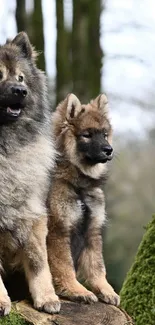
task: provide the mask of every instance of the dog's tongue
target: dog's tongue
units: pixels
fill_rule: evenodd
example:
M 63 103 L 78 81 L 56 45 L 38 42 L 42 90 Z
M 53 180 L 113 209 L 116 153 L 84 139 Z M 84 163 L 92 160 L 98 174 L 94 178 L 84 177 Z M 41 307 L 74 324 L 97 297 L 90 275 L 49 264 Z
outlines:
M 13 109 L 9 107 L 7 107 L 7 113 L 11 115 L 18 116 L 20 114 L 21 110 L 22 109 Z

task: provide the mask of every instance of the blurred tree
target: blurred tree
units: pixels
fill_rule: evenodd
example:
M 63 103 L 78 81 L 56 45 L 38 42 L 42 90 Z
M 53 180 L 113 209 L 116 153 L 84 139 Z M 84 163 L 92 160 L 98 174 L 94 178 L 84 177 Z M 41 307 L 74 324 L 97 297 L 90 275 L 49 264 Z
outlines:
M 31 27 L 31 30 L 29 30 L 30 40 L 31 38 L 32 43 L 35 47 L 37 51 L 40 51 L 40 54 L 37 61 L 38 63 L 38 67 L 43 70 L 45 70 L 45 64 L 44 45 L 43 19 L 42 6 L 42 1 L 40 0 L 34 0 L 34 9 L 31 15 L 30 23 Z
M 56 79 L 56 103 L 60 102 L 66 95 L 66 93 L 70 91 L 70 86 L 71 80 L 70 82 L 71 76 L 71 70 L 69 60 L 70 62 L 69 47 L 69 36 L 70 32 L 66 30 L 64 19 L 64 5 L 63 0 L 57 0 L 56 3 L 56 7 L 57 27 L 57 32 L 56 53 L 56 72 L 57 70 Z
M 72 40 L 72 64 L 73 86 L 73 91 L 79 96 L 81 100 L 88 100 L 96 96 L 100 93 L 100 77 L 102 62 L 101 63 L 102 55 L 102 51 L 100 45 L 100 24 L 101 4 L 101 0 L 95 0 L 97 1 L 89 0 L 73 0 L 73 17 Z
M 43 70 L 45 70 L 45 63 L 44 46 L 44 42 L 43 23 L 42 4 L 42 0 L 34 0 L 34 7 L 32 13 L 27 14 L 26 10 L 26 6 L 25 0 L 16 0 L 16 18 L 17 28 L 18 32 L 22 31 L 26 31 L 28 34 L 33 45 L 35 46 L 36 50 L 40 52 L 40 54 L 38 57 L 38 67 Z
M 88 35 L 88 58 L 89 70 L 88 79 L 89 83 L 90 95 L 92 97 L 94 97 L 100 93 L 101 89 L 101 72 L 102 64 L 103 52 L 100 45 L 100 25 L 101 5 L 101 1 L 99 0 L 94 1 L 92 0 L 93 1 L 89 1 L 89 14 Z
M 26 31 L 27 29 L 27 16 L 26 11 L 25 0 L 16 0 L 16 16 L 17 30 L 18 32 L 22 31 Z

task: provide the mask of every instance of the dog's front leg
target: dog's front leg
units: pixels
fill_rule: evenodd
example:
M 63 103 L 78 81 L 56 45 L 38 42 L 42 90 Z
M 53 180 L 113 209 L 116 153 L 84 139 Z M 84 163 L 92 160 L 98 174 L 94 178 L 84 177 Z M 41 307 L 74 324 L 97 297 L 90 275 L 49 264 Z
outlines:
M 9 297 L 6 289 L 3 283 L 1 276 L 0 277 L 0 316 L 4 316 L 8 314 L 9 314 L 9 313 L 11 309 L 11 301 Z
M 86 203 L 90 210 L 90 221 L 89 226 L 85 235 L 86 244 L 84 249 L 79 259 L 78 264 L 78 274 L 82 276 L 91 289 L 102 301 L 115 305 L 119 305 L 120 301 L 119 297 L 112 287 L 108 282 L 106 278 L 106 272 L 103 258 L 102 247 L 102 228 L 105 218 L 104 195 L 102 189 L 97 189 L 94 191 L 90 192 L 86 199 Z
M 55 226 L 50 233 L 48 237 L 48 252 L 50 269 L 53 276 L 53 280 L 55 285 L 56 291 L 61 297 L 66 297 L 70 300 L 77 301 L 83 301 L 89 303 L 97 301 L 97 297 L 93 293 L 89 291 L 84 287 L 77 280 L 75 271 L 71 254 L 70 239 L 70 234 L 61 232 L 61 230 Z
M 49 268 L 47 259 L 46 240 L 47 230 L 46 219 L 41 219 L 35 222 L 31 233 L 27 243 L 24 249 L 24 258 L 23 262 L 26 276 L 28 281 L 29 289 L 33 299 L 34 305 L 36 309 L 44 311 L 48 313 L 55 313 L 59 312 L 60 308 L 60 301 L 55 293 L 54 288 L 52 284 L 52 279 Z
M 102 255 L 102 242 L 101 229 L 95 229 L 91 228 L 88 230 L 87 237 L 87 244 L 81 255 L 79 259 L 78 266 L 78 272 L 79 276 L 81 275 L 82 277 L 86 282 L 90 288 L 98 297 L 100 299 L 105 302 L 111 304 L 116 305 L 118 306 L 120 302 L 120 298 L 119 297 L 115 292 L 112 287 L 108 282 L 106 278 L 106 272 L 104 263 Z

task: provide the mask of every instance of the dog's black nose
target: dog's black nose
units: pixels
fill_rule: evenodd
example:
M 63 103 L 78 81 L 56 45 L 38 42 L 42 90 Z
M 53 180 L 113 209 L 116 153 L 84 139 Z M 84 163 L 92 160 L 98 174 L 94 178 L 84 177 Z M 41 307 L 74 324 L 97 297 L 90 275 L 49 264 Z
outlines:
M 105 145 L 107 146 L 104 146 L 102 150 L 105 154 L 107 156 L 111 156 L 113 152 L 113 148 L 109 145 Z
M 12 94 L 14 94 L 16 96 L 21 97 L 25 97 L 27 95 L 27 91 L 25 87 L 16 86 L 12 86 L 11 88 Z

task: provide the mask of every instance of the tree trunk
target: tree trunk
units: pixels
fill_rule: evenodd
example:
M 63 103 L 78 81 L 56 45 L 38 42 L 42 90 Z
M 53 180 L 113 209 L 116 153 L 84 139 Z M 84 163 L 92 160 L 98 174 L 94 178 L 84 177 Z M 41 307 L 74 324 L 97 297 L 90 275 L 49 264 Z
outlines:
M 29 29 L 30 31 L 30 38 L 32 43 L 35 47 L 37 51 L 40 51 L 40 55 L 38 57 L 38 61 L 37 59 L 38 64 L 37 64 L 40 69 L 44 71 L 45 71 L 45 63 L 44 46 L 44 42 L 43 23 L 42 2 L 41 0 L 40 0 L 34 0 L 34 9 L 30 19 L 29 18 L 29 22 L 31 26 Z
M 101 73 L 103 53 L 100 44 L 100 26 L 101 4 L 101 0 L 97 0 L 95 1 L 91 0 L 90 2 L 89 0 L 89 9 L 88 36 L 88 61 L 89 67 L 88 80 L 89 84 L 90 96 L 91 98 L 95 98 L 101 91 Z
M 100 24 L 101 4 L 101 0 L 95 0 L 97 1 L 89 0 L 73 0 L 73 18 L 72 41 L 72 64 L 73 86 L 73 91 L 79 96 L 82 101 L 90 100 L 92 98 L 97 96 L 100 92 L 100 81 L 102 61 L 102 51 L 100 45 Z
M 57 72 L 56 77 L 56 104 L 57 104 L 65 97 L 69 90 L 70 86 L 70 79 L 71 77 L 69 59 L 69 31 L 66 30 L 64 20 L 64 5 L 63 0 L 57 0 L 56 3 L 56 7 L 57 27 L 57 31 L 56 52 L 56 68 Z
M 66 301 L 62 301 L 62 305 L 60 314 L 55 315 L 51 315 L 39 312 L 35 310 L 25 301 L 20 302 L 13 305 L 13 310 L 9 317 L 7 316 L 0 320 L 0 324 L 9 325 L 27 325 L 31 324 L 36 325 L 82 325 L 129 325 L 133 324 L 130 317 L 126 313 L 119 309 L 113 306 L 102 303 L 97 303 L 90 305 L 83 304 L 70 302 Z
M 16 16 L 17 30 L 18 32 L 25 31 L 26 31 L 27 27 L 27 18 L 25 4 L 25 0 L 16 0 Z

